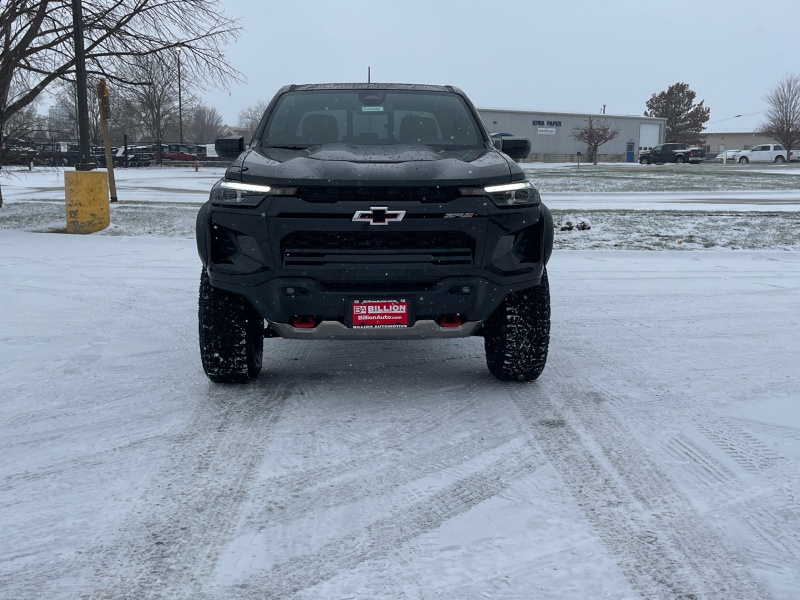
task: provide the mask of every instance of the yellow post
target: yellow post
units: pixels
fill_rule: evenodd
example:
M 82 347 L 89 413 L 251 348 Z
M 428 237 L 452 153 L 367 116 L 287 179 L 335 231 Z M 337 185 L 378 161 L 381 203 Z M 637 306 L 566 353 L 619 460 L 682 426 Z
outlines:
M 101 122 L 101 129 L 104 141 L 106 163 L 106 167 L 108 174 L 111 202 L 117 202 L 117 194 L 115 180 L 113 158 L 111 151 L 109 131 L 108 130 L 109 104 L 108 97 L 109 93 L 107 88 L 105 79 L 100 79 L 97 88 L 99 103 Z
M 97 232 L 109 226 L 110 220 L 109 194 L 107 173 L 103 171 L 64 171 L 65 184 L 66 216 L 67 233 L 87 234 Z

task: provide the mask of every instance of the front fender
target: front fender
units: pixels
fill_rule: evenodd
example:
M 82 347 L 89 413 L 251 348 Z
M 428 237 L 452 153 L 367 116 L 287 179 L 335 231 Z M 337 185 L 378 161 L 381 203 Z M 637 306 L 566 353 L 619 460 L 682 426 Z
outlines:
M 548 207 L 542 203 L 540 207 L 541 216 L 540 220 L 543 229 L 542 234 L 542 253 L 544 265 L 546 266 L 549 260 L 553 250 L 554 238 L 554 224 L 552 215 Z
M 196 219 L 196 241 L 198 253 L 204 267 L 208 267 L 209 257 L 209 213 L 211 204 L 208 200 L 199 210 Z

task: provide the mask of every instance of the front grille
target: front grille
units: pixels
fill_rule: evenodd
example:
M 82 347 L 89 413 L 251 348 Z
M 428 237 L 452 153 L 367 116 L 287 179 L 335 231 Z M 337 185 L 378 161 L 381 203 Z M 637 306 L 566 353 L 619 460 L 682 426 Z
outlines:
M 397 186 L 385 187 L 363 187 L 359 186 L 341 187 L 301 186 L 297 191 L 296 196 L 308 202 L 333 203 L 339 201 L 365 200 L 374 201 L 407 201 L 435 203 L 449 202 L 461 196 L 457 187 L 448 186 L 406 187 Z
M 307 232 L 297 231 L 282 239 L 281 250 L 285 267 L 300 267 L 329 265 L 384 264 L 398 266 L 414 265 L 427 266 L 472 266 L 474 253 L 474 239 L 464 232 Z

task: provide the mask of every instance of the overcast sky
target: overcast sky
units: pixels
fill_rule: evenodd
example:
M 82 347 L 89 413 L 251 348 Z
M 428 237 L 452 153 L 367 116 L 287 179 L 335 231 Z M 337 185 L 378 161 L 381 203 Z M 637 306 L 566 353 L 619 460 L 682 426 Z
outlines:
M 479 108 L 504 108 L 560 112 L 599 113 L 605 104 L 607 114 L 642 114 L 650 96 L 677 82 L 686 82 L 712 110 L 708 129 L 752 129 L 761 121 L 765 94 L 786 75 L 800 72 L 800 0 L 500 0 L 480 2 L 470 0 L 316 1 L 220 0 L 228 15 L 242 20 L 242 37 L 226 52 L 230 63 L 245 76 L 246 82 L 223 91 L 213 89 L 204 94 L 204 102 L 220 111 L 226 123 L 235 124 L 242 108 L 271 97 L 284 84 L 366 81 L 368 65 L 374 82 L 451 84 L 462 88 Z

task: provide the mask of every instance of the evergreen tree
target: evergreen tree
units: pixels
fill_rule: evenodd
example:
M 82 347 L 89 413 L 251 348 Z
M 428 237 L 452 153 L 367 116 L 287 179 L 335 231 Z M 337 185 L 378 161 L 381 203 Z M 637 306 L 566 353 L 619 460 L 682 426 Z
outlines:
M 666 142 L 683 143 L 689 145 L 701 145 L 705 142 L 702 134 L 705 124 L 709 119 L 710 108 L 704 106 L 704 99 L 698 103 L 694 102 L 696 95 L 686 83 L 677 83 L 672 85 L 665 91 L 653 95 L 646 103 L 647 110 L 644 112 L 644 116 L 666 118 Z

